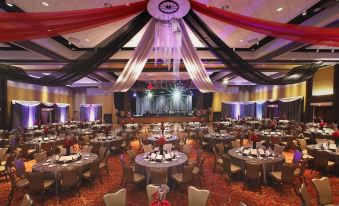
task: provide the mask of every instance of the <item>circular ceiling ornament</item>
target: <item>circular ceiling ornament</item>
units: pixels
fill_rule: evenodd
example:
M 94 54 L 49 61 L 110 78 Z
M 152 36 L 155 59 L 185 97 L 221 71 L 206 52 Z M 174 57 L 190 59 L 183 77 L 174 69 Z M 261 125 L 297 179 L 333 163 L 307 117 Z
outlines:
M 174 18 L 181 18 L 185 16 L 189 11 L 190 9 L 190 5 L 189 0 L 149 0 L 147 7 L 148 12 L 155 18 L 162 20 L 170 20 Z

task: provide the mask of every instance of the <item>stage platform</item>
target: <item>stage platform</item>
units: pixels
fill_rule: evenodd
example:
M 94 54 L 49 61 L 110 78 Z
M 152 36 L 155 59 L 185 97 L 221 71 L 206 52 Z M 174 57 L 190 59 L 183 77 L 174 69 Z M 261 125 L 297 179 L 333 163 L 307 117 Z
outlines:
M 191 116 L 153 116 L 151 117 L 133 117 L 133 121 L 131 118 L 124 117 L 120 117 L 119 119 L 119 123 L 122 123 L 120 122 L 125 121 L 125 123 L 133 123 L 131 122 L 138 123 L 142 123 L 146 124 L 153 123 L 169 122 L 173 123 L 192 122 L 201 122 L 203 118 L 206 122 L 206 117 L 204 116 L 195 117 Z

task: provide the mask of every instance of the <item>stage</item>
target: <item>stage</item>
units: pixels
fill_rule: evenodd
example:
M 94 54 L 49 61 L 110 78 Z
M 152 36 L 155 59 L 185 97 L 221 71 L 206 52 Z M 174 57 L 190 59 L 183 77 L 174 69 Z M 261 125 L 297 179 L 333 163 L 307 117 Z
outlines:
M 200 117 L 194 116 L 145 116 L 141 117 L 132 117 L 134 118 L 128 117 L 120 117 L 119 119 L 119 123 L 122 123 L 120 122 L 125 121 L 125 123 L 141 123 L 148 124 L 152 123 L 169 122 L 173 123 L 192 122 L 201 122 L 204 118 L 204 121 L 208 120 L 208 117 L 204 116 L 198 116 Z

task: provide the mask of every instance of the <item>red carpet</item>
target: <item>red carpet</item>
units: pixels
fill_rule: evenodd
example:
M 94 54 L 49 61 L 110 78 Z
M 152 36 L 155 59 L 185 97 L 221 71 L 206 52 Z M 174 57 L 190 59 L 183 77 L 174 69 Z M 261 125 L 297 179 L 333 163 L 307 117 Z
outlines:
M 212 153 L 203 152 L 207 157 L 204 168 L 205 180 L 202 188 L 210 190 L 211 194 L 207 205 L 216 206 L 238 206 L 241 201 L 250 206 L 261 205 L 300 205 L 301 203 L 291 187 L 284 187 L 284 194 L 281 196 L 278 189 L 272 187 L 262 186 L 263 192 L 261 196 L 259 190 L 254 188 L 249 190 L 243 191 L 243 181 L 234 179 L 229 187 L 226 176 L 220 177 L 220 169 L 213 173 L 212 169 L 214 158 Z M 104 172 L 101 173 L 103 184 L 98 179 L 91 190 L 88 183 L 83 184 L 80 190 L 81 194 L 79 198 L 75 193 L 69 192 L 64 192 L 61 205 L 83 206 L 98 205 L 103 205 L 102 198 L 104 194 L 114 192 L 120 189 L 119 187 L 122 175 L 122 171 L 117 155 L 109 157 L 109 166 L 110 174 L 108 179 Z M 134 195 L 130 192 L 132 188 L 128 188 L 127 203 L 128 206 L 147 206 L 147 199 L 145 187 L 141 185 L 134 190 Z M 174 190 L 169 193 L 167 198 L 173 206 L 187 205 L 187 193 L 182 200 L 179 190 Z M 10 191 L 10 182 L 1 177 L 0 188 L 0 205 L 6 205 L 8 195 Z M 312 201 L 312 205 L 316 205 L 316 191 L 312 188 L 311 178 L 320 178 L 320 173 L 314 172 L 312 175 L 308 169 L 306 172 L 306 179 L 308 184 L 308 188 Z M 339 204 L 339 178 L 332 176 L 330 180 L 334 194 L 334 203 Z M 20 189 L 15 192 L 11 205 L 18 205 L 28 189 Z M 52 191 L 47 194 L 45 201 L 45 205 L 58 205 L 58 199 Z M 41 200 L 39 195 L 32 195 L 36 205 L 41 205 Z M 34 159 L 27 164 L 29 169 L 34 162 Z M 198 185 L 198 181 L 194 184 Z

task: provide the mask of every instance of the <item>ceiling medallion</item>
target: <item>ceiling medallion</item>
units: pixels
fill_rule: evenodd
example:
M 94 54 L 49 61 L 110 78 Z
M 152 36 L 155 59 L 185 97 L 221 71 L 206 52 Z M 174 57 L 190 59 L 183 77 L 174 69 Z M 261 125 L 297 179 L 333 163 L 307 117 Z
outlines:
M 149 1 L 147 5 L 147 9 L 148 11 L 154 18 L 162 20 L 170 20 L 174 18 L 178 19 L 183 17 L 188 13 L 190 9 L 190 5 L 189 0 L 149 0 Z

